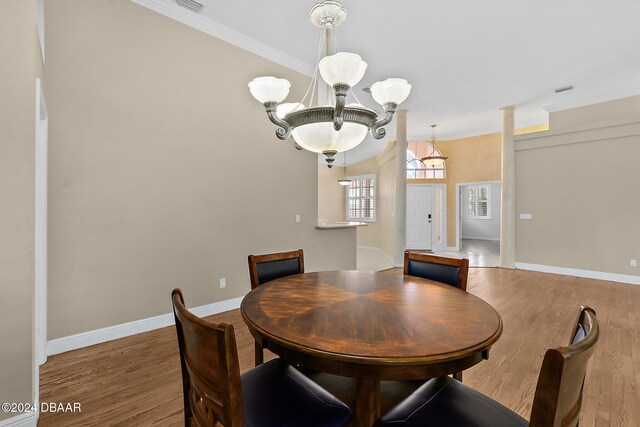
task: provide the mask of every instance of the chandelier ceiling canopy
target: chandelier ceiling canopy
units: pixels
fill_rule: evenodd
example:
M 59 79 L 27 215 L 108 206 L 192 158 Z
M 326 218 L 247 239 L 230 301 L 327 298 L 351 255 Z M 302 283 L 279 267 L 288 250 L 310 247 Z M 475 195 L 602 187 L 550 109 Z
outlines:
M 405 79 L 392 78 L 374 83 L 371 87 L 371 93 L 375 101 L 383 107 L 384 112 L 381 117 L 373 110 L 362 105 L 350 89 L 361 81 L 367 68 L 367 64 L 358 54 L 346 52 L 336 52 L 334 48 L 333 30 L 346 20 L 347 12 L 338 1 L 326 1 L 314 6 L 310 12 L 310 19 L 313 24 L 321 28 L 323 33 L 319 45 L 319 59 L 308 89 L 302 100 L 296 103 L 282 103 L 289 93 L 290 85 L 289 81 L 271 76 L 259 77 L 249 83 L 249 89 L 254 98 L 264 105 L 269 119 L 277 126 L 276 136 L 283 141 L 292 136 L 296 148 L 324 154 L 330 169 L 337 153 L 349 150 L 360 144 L 369 132 L 375 139 L 382 139 L 386 133 L 384 126 L 391 122 L 396 107 L 408 97 L 411 87 Z M 314 97 L 318 79 L 318 72 L 328 87 L 326 104 L 321 105 L 317 97 L 314 105 Z M 348 95 L 352 95 L 356 102 L 347 104 L 346 99 Z M 325 55 L 320 59 L 324 48 Z

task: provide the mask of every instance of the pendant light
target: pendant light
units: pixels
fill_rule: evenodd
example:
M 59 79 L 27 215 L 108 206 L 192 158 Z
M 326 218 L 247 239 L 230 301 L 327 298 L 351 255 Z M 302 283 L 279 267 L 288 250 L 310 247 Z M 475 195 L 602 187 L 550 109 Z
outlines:
M 428 166 L 430 166 L 433 168 L 438 167 L 443 165 L 445 161 L 448 157 L 441 155 L 439 151 L 436 150 L 435 141 L 436 139 L 435 134 L 435 130 L 436 124 L 431 124 L 432 132 L 432 136 L 430 144 L 432 148 L 431 153 L 427 156 L 420 159 L 421 162 Z M 438 155 L 435 154 L 438 153 Z
M 351 184 L 352 180 L 346 178 L 346 170 L 347 162 L 346 157 L 347 153 L 345 150 L 343 157 L 344 161 L 343 172 L 343 178 L 338 180 L 338 183 L 343 186 L 348 186 Z

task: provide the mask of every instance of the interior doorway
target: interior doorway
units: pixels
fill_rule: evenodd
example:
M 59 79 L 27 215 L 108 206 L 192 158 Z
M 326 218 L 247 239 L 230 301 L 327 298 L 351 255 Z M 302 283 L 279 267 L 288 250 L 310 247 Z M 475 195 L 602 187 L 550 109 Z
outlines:
M 501 206 L 501 183 L 497 181 L 481 182 L 463 183 L 457 184 L 457 249 L 462 255 L 470 260 L 470 265 L 478 267 L 499 267 Z

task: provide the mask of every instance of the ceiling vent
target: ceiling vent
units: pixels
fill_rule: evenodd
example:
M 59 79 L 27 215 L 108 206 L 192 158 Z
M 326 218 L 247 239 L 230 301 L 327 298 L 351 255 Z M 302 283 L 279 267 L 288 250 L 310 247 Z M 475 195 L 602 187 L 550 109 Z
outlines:
M 176 3 L 181 6 L 186 8 L 197 13 L 199 13 L 203 7 L 204 5 L 204 1 L 206 0 L 176 0 Z
M 554 89 L 554 91 L 556 94 L 572 90 L 574 87 L 571 85 L 567 86 Z

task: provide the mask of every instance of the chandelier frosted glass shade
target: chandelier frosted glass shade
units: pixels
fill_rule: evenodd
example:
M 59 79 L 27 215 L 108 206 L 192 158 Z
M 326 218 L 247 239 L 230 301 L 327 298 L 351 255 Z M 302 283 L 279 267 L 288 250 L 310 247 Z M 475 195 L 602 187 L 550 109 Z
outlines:
M 334 152 L 333 154 L 346 151 L 354 148 L 362 142 L 366 136 L 368 131 L 367 127 L 363 125 L 355 123 L 344 123 L 340 131 L 335 130 L 332 122 L 323 122 L 319 123 L 312 123 L 297 127 L 293 129 L 292 134 L 295 141 L 302 147 L 307 150 L 312 152 L 325 154 Z
M 441 156 L 429 156 L 421 159 L 419 160 L 423 163 L 428 166 L 434 167 L 438 167 L 443 165 L 447 157 Z
M 278 78 L 271 76 L 257 77 L 248 84 L 251 93 L 255 99 L 262 103 L 272 102 L 279 103 L 283 101 L 287 96 L 291 85 L 289 81 L 285 79 Z
M 345 84 L 351 87 L 355 86 L 363 77 L 368 65 L 358 54 L 346 52 L 337 52 L 339 53 L 322 58 L 319 63 L 319 67 L 320 73 L 323 79 L 328 85 L 333 86 L 337 84 Z
M 406 80 L 398 78 L 388 78 L 388 79 L 374 83 L 371 87 L 371 93 L 375 101 L 380 104 L 383 105 L 387 103 L 401 104 L 407 98 L 410 93 L 412 87 Z

